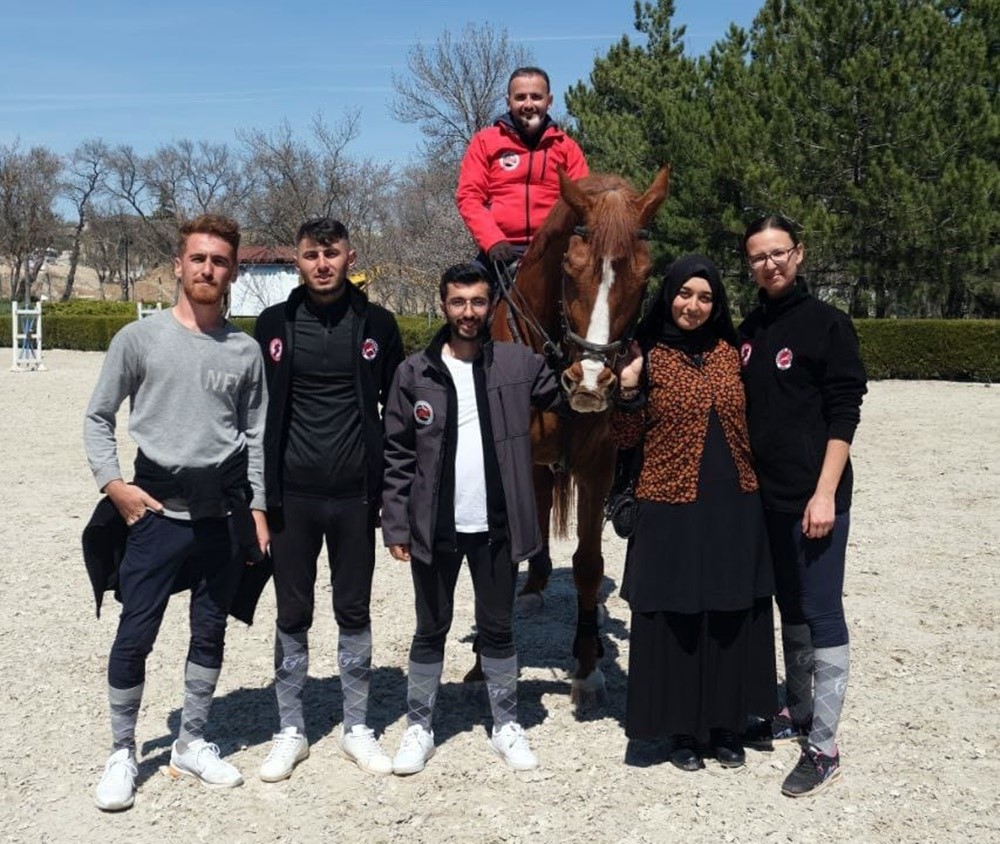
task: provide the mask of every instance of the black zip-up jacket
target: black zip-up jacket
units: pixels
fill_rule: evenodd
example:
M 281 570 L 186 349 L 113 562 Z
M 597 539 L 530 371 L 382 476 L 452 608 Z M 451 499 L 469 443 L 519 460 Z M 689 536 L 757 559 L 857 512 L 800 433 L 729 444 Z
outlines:
M 851 443 L 860 418 L 860 408 L 868 379 L 861 359 L 857 334 L 847 314 L 811 296 L 803 279 L 799 278 L 790 294 L 772 301 L 761 291 L 760 304 L 738 328 L 742 373 L 747 399 L 748 429 L 764 507 L 785 513 L 802 513 L 815 491 L 829 439 L 838 439 Z M 835 493 L 835 510 L 840 513 L 850 509 L 854 474 L 849 460 Z
M 394 316 L 386 309 L 370 302 L 362 292 L 348 284 L 349 305 L 357 316 L 352 346 L 356 350 L 354 371 L 356 392 L 361 417 L 363 421 L 366 475 L 366 495 L 369 501 L 377 502 L 380 494 L 383 470 L 383 427 L 378 405 L 385 405 L 392 378 L 403 357 L 402 341 Z M 269 518 L 274 518 L 281 510 L 283 489 L 281 476 L 284 450 L 287 439 L 291 393 L 291 368 L 294 351 L 295 318 L 299 306 L 307 294 L 307 288 L 301 286 L 293 291 L 285 302 L 266 308 L 256 320 L 254 335 L 262 350 L 269 395 L 264 442 L 264 475 Z
M 443 327 L 425 351 L 409 356 L 398 369 L 385 409 L 386 467 L 382 512 L 382 528 L 385 545 L 409 545 L 413 560 L 430 565 L 435 548 L 450 547 L 455 541 L 453 512 L 454 490 L 454 463 L 457 434 L 455 389 L 449 372 L 441 359 L 441 348 L 449 336 L 449 326 Z M 484 446 L 490 533 L 506 528 L 513 560 L 525 560 L 540 549 L 542 542 L 535 505 L 530 429 L 531 409 L 552 410 L 562 401 L 559 383 L 543 357 L 527 347 L 513 343 L 486 341 L 473 371 L 481 424 L 493 442 Z M 497 524 L 495 506 L 506 506 L 505 525 Z M 493 486 L 493 457 L 501 488 Z

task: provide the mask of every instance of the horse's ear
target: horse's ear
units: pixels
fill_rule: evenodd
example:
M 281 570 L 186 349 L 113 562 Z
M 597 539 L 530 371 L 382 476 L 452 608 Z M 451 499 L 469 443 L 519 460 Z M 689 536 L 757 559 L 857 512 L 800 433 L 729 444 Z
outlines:
M 671 170 L 670 164 L 661 167 L 650 186 L 639 200 L 639 221 L 640 227 L 645 228 L 655 215 L 660 206 L 668 198 Z
M 573 180 L 569 178 L 563 168 L 556 166 L 560 184 L 560 195 L 573 210 L 579 219 L 585 219 L 585 217 L 588 206 L 585 193 L 576 184 Z

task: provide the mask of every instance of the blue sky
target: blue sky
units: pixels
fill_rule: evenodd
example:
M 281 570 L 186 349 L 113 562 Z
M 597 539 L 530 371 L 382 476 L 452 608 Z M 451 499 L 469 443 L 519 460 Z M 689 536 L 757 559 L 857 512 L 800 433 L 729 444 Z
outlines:
M 351 152 L 402 165 L 418 150 L 419 130 L 391 119 L 392 73 L 405 73 L 406 53 L 418 40 L 430 45 L 445 28 L 457 34 L 466 23 L 489 22 L 508 31 L 552 76 L 556 114 L 563 111 L 561 95 L 571 84 L 588 77 L 594 60 L 625 34 L 634 35 L 632 0 L 543 0 L 519 4 L 458 0 L 425 3 L 401 0 L 361 0 L 313 5 L 266 2 L 196 2 L 189 0 L 150 4 L 113 0 L 22 2 L 4 14 L 4 37 L 0 57 L 0 143 L 40 144 L 64 154 L 88 138 L 131 144 L 144 154 L 169 141 L 183 139 L 234 143 L 237 129 L 270 128 L 287 119 L 295 131 L 305 133 L 317 112 L 334 125 L 347 108 L 361 108 L 361 133 Z M 751 0 L 676 0 L 674 26 L 686 25 L 686 52 L 700 55 L 724 35 L 731 22 L 748 27 L 760 4 Z

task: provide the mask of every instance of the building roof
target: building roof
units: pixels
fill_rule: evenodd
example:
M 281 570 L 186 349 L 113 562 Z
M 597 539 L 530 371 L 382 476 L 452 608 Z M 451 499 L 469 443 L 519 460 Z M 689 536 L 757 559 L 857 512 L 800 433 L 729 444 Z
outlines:
M 249 264 L 295 264 L 295 249 L 285 246 L 241 246 L 238 252 L 238 261 L 240 265 Z

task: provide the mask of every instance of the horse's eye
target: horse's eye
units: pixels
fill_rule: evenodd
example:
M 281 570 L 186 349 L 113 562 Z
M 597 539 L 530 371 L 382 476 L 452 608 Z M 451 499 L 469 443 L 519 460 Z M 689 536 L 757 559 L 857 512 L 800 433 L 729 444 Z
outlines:
M 585 226 L 575 226 L 573 232 L 576 235 L 584 239 L 587 239 L 589 235 L 589 229 Z
M 651 233 L 649 229 L 643 228 L 636 231 L 635 235 L 637 239 L 642 240 L 651 240 Z

